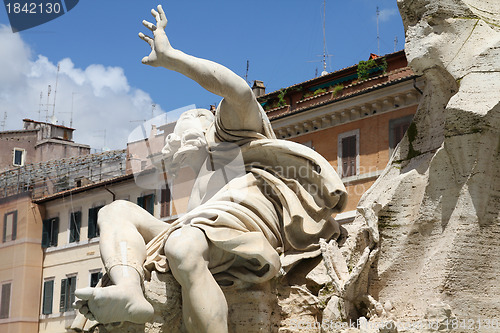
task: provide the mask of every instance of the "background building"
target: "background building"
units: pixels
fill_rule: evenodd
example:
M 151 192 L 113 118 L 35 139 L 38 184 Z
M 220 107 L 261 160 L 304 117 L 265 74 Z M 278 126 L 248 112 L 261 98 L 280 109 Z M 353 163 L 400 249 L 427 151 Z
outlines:
M 43 256 L 43 252 L 40 246 L 42 235 L 42 219 L 39 207 L 31 203 L 31 196 L 28 192 L 0 199 L 0 217 L 2 221 L 0 251 L 0 332 L 38 333 L 38 325 Z
M 327 159 L 337 171 L 346 186 L 349 196 L 346 212 L 338 218 L 354 216 L 356 206 L 362 194 L 373 184 L 388 162 L 393 150 L 402 138 L 408 128 L 415 113 L 422 94 L 423 79 L 415 75 L 407 65 L 404 50 L 381 57 L 371 54 L 369 59 L 356 65 L 303 82 L 259 97 L 278 138 L 291 140 L 311 147 Z
M 24 125 L 22 130 L 6 131 L 0 132 L 0 172 L 27 164 L 88 154 L 90 153 L 90 146 L 73 142 L 72 138 L 74 129 L 60 125 L 36 121 L 28 119 L 23 120 Z

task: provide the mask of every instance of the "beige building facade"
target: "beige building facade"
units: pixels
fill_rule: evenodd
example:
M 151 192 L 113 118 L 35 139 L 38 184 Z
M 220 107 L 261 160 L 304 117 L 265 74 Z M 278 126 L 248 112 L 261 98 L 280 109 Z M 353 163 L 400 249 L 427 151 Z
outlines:
M 2 222 L 0 252 L 0 333 L 38 333 L 38 325 L 42 270 L 43 254 L 41 247 L 42 225 L 42 213 L 39 207 L 31 202 L 31 193 L 27 192 L 13 196 L 0 198 L 0 217 Z
M 74 293 L 75 289 L 94 286 L 98 281 L 104 272 L 99 250 L 99 230 L 97 224 L 97 216 L 99 209 L 115 200 L 127 200 L 137 203 L 154 215 L 160 217 L 162 208 L 161 199 L 161 190 L 151 189 L 138 186 L 133 174 L 128 174 L 55 194 L 34 201 L 45 210 L 43 217 L 43 234 L 42 245 L 45 258 L 42 267 L 42 290 L 39 301 L 39 333 L 58 333 L 67 332 L 76 315 L 75 311 L 71 306 L 75 299 Z M 149 175 L 142 175 L 141 182 Z

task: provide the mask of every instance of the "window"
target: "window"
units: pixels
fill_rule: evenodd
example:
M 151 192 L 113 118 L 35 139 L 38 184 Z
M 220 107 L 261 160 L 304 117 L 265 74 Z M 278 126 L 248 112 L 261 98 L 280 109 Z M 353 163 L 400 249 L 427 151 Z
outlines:
M 6 213 L 4 216 L 3 233 L 3 242 L 14 240 L 16 239 L 17 229 L 17 211 L 13 211 L 13 212 Z
M 72 276 L 61 280 L 61 284 L 60 307 L 60 312 L 64 312 L 73 310 L 72 305 L 75 300 L 76 280 L 76 276 Z
M 53 246 L 57 246 L 58 242 L 59 219 L 60 218 L 57 217 L 53 218 L 47 219 L 43 221 L 42 246 L 42 248 L 47 248 Z
M 98 283 L 101 278 L 102 278 L 103 274 L 103 273 L 99 271 L 97 272 L 91 272 L 90 277 L 90 287 L 95 287 Z
M 2 319 L 9 318 L 10 314 L 10 308 L 11 288 L 11 283 L 3 283 L 1 287 L 1 291 L 0 310 L 0 319 Z
M 404 117 L 390 120 L 389 125 L 389 150 L 391 155 L 392 152 L 396 147 L 402 139 L 404 135 L 409 127 L 413 119 L 413 115 Z
M 160 204 L 161 208 L 160 217 L 165 217 L 170 216 L 171 212 L 170 206 L 171 204 L 171 193 L 169 188 L 167 187 L 168 188 L 161 189 L 161 200 Z
M 359 130 L 347 132 L 339 135 L 338 148 L 338 168 L 339 174 L 343 177 L 348 177 L 353 176 L 358 174 L 359 162 Z
M 99 229 L 97 221 L 98 221 L 98 211 L 104 206 L 97 206 L 99 207 L 94 207 L 89 209 L 88 226 L 88 238 L 91 239 L 99 236 Z
M 16 166 L 23 166 L 25 161 L 25 150 L 23 149 L 18 148 L 14 148 L 13 153 L 13 165 Z
M 80 241 L 80 237 L 81 217 L 81 213 L 82 212 L 78 211 L 76 212 L 72 212 L 70 215 L 70 221 L 69 229 L 70 227 L 69 238 L 69 242 L 71 243 Z
M 43 287 L 42 314 L 52 314 L 53 295 L 54 287 L 54 280 L 45 280 L 44 283 Z
M 141 207 L 148 211 L 150 214 L 154 215 L 154 194 L 148 194 L 150 195 L 146 195 L 137 198 L 137 204 Z

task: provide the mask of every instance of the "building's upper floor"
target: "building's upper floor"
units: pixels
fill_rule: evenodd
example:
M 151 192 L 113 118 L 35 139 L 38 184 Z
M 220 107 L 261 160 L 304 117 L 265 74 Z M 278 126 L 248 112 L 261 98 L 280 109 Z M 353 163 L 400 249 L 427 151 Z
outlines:
M 6 131 L 0 132 L 0 172 L 19 167 L 27 164 L 83 155 L 90 153 L 90 146 L 83 144 L 78 144 L 73 141 L 73 135 L 74 129 L 60 125 L 49 123 L 36 121 L 29 119 L 23 119 L 23 129 L 19 130 Z

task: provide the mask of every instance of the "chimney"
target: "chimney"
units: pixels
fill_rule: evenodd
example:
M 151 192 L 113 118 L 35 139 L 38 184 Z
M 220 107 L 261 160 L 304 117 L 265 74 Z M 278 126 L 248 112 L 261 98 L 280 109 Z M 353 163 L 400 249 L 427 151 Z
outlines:
M 265 94 L 265 87 L 263 81 L 258 80 L 254 80 L 253 86 L 252 87 L 252 91 L 253 91 L 255 96 L 258 97 L 259 97 Z

